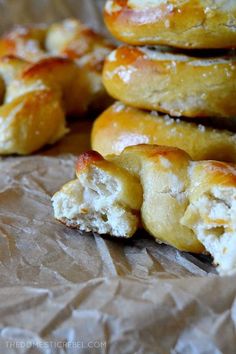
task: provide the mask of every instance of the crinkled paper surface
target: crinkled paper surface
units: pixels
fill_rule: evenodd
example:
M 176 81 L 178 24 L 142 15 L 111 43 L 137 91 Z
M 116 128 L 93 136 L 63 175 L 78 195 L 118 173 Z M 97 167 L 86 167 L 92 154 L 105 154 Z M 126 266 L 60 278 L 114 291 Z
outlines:
M 89 148 L 89 132 L 91 123 L 87 122 L 72 123 L 73 131 L 56 145 L 43 151 L 32 157 L 19 157 L 3 158 L 0 163 L 0 353 L 60 353 L 163 354 L 168 353 L 193 354 L 235 353 L 236 343 L 235 335 L 236 313 L 236 276 L 226 277 L 219 277 L 204 257 L 198 259 L 191 255 L 181 253 L 168 246 L 159 245 L 142 232 L 133 239 L 128 241 L 106 238 L 71 230 L 54 220 L 51 205 L 51 196 L 67 181 L 74 177 L 75 155 Z M 44 0 L 40 1 L 9 0 L 0 2 L 1 25 L 4 30 L 14 23 L 50 21 L 72 15 L 76 15 L 99 29 L 102 21 L 98 10 L 103 1 L 55 1 Z

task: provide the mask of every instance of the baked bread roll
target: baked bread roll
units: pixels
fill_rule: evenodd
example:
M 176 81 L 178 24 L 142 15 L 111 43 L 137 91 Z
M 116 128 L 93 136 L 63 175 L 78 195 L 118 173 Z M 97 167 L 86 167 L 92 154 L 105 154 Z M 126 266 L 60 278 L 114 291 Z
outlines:
M 125 147 L 144 143 L 147 144 L 156 144 L 177 147 L 184 150 L 195 160 L 202 160 L 213 159 L 232 162 L 236 162 L 236 135 L 226 130 L 219 130 L 179 120 L 175 120 L 166 115 L 162 116 L 155 112 L 150 113 L 137 109 L 126 106 L 119 102 L 118 101 L 98 117 L 93 126 L 91 143 L 93 149 L 105 156 L 111 154 L 120 154 Z
M 191 0 L 169 0 L 168 2 L 163 0 L 126 0 L 122 1 L 118 0 L 107 0 L 105 8 L 104 18 L 107 26 L 111 33 L 119 40 L 129 44 L 138 45 L 155 44 L 168 45 L 183 48 L 227 48 L 236 47 L 236 34 L 235 30 L 236 22 L 236 5 L 235 1 L 227 0 L 210 1 L 198 0 L 199 1 Z
M 43 59 L 53 57 L 61 57 L 73 60 L 81 71 L 81 86 L 83 86 L 83 96 L 80 100 L 81 110 L 69 113 L 83 116 L 89 109 L 98 110 L 102 110 L 110 104 L 111 100 L 108 96 L 101 81 L 101 73 L 105 57 L 110 53 L 114 46 L 102 36 L 96 33 L 91 29 L 77 21 L 77 20 L 63 20 L 61 23 L 49 25 L 19 26 L 14 29 L 0 39 L 0 56 L 11 55 L 20 57 L 30 62 L 37 62 Z
M 226 273 L 236 268 L 236 249 L 234 245 L 234 237 L 236 233 L 236 178 L 236 165 L 212 161 L 201 161 L 193 162 L 189 156 L 181 149 L 153 145 L 137 145 L 125 149 L 120 155 L 108 157 L 109 165 L 97 154 L 91 153 L 82 155 L 77 166 L 77 180 L 68 183 L 52 198 L 55 217 L 69 226 L 76 227 L 84 231 L 91 231 L 112 234 L 115 229 L 116 236 L 122 236 L 123 229 L 127 219 L 127 214 L 120 212 L 120 218 L 117 224 L 116 208 L 113 212 L 113 206 L 120 202 L 125 208 L 132 208 L 137 216 L 137 207 L 141 205 L 141 221 L 144 228 L 159 242 L 163 242 L 184 251 L 199 253 L 205 249 L 210 252 L 221 273 Z M 137 228 L 138 224 L 136 220 L 135 227 L 129 228 L 129 232 L 123 235 L 131 237 Z M 125 197 L 122 201 L 120 192 Z M 140 201 L 140 191 L 143 195 Z M 138 180 L 142 188 L 138 187 Z M 132 181 L 131 176 L 136 179 Z M 117 167 L 122 169 L 117 171 Z
M 119 237 L 129 237 L 133 235 L 138 228 L 139 220 L 139 212 L 142 201 L 142 188 L 138 179 L 130 174 L 125 170 L 103 159 L 102 156 L 95 152 L 90 152 L 82 154 L 77 162 L 76 169 L 77 179 L 68 183 L 58 192 L 52 197 L 55 217 L 63 223 L 70 227 L 77 228 L 82 231 L 91 232 L 96 232 L 100 234 L 109 234 Z
M 51 58 L 32 65 L 25 61 L 12 57 L 5 57 L 0 60 L 0 76 L 4 84 L 4 93 L 2 105 L 0 107 L 0 154 L 29 154 L 39 149 L 47 144 L 51 144 L 55 142 L 65 135 L 67 131 L 65 119 L 65 111 L 62 94 L 65 82 L 57 75 L 57 84 L 53 73 L 53 69 L 57 69 L 58 64 L 58 59 Z M 64 69 L 64 80 L 67 79 L 68 70 L 62 68 L 59 73 L 63 76 Z M 32 72 L 38 75 L 29 77 Z M 78 70 L 76 65 L 74 69 Z M 68 66 L 71 64 L 69 60 Z M 42 65 L 45 70 L 42 70 Z
M 122 46 L 110 54 L 105 63 L 103 74 L 103 82 L 109 94 L 113 97 L 129 105 L 143 109 L 156 110 L 178 117 L 182 116 L 191 117 L 225 117 L 233 118 L 236 114 L 236 101 L 234 98 L 236 94 L 236 56 L 230 55 L 225 57 L 209 58 L 200 58 L 177 54 L 173 50 L 168 52 L 156 48 L 152 50 L 145 48 Z

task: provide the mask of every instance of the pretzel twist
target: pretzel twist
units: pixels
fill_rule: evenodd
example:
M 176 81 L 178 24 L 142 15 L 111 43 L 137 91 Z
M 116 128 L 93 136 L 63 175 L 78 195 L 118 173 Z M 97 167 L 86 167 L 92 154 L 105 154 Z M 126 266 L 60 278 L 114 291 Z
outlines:
M 68 183 L 52 197 L 55 217 L 67 225 L 72 226 L 84 231 L 90 231 L 122 237 L 131 237 L 141 224 L 156 240 L 173 246 L 180 250 L 198 253 L 202 252 L 204 248 L 212 254 L 220 272 L 228 272 L 236 267 L 236 248 L 235 244 L 236 224 L 236 165 L 215 161 L 192 161 L 188 154 L 181 149 L 154 145 L 139 145 L 128 147 L 118 156 L 110 155 L 105 159 L 93 151 L 80 156 L 76 169 L 77 179 Z

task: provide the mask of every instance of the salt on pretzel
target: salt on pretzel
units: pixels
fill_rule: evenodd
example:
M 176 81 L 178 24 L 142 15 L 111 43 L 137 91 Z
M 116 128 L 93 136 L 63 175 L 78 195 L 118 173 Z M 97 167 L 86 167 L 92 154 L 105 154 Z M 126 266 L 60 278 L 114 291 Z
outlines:
M 167 45 L 182 48 L 227 48 L 236 47 L 236 34 L 235 30 L 236 22 L 236 4 L 234 0 L 219 0 L 215 1 L 197 0 L 107 0 L 104 15 L 105 21 L 110 32 L 119 40 L 129 44 L 137 45 L 156 44 Z
M 95 121 L 93 125 L 91 140 L 92 149 L 97 151 L 104 156 L 111 154 L 120 154 L 125 147 L 144 143 L 147 144 L 156 144 L 177 147 L 184 150 L 191 156 L 193 160 L 203 160 L 212 159 L 231 162 L 236 162 L 236 134 L 225 130 L 214 129 L 204 125 L 178 119 L 174 119 L 167 115 L 162 115 L 155 111 L 151 112 L 144 111 L 124 105 L 120 102 L 116 102 L 99 116 Z
M 225 56 L 209 57 L 203 57 L 184 55 L 175 50 L 171 49 L 122 46 L 107 56 L 104 68 L 103 75 L 103 82 L 109 94 L 116 99 L 121 101 L 128 105 L 142 109 L 155 110 L 179 117 L 184 116 L 193 118 L 202 117 L 212 117 L 233 118 L 236 114 L 236 102 L 234 98 L 236 94 L 236 57 L 234 53 L 229 54 Z
M 36 61 L 41 59 L 45 57 L 44 43 L 47 30 L 47 27 L 44 25 L 36 25 L 32 26 L 17 26 L 13 29 L 7 33 L 2 36 L 0 40 L 0 57 L 8 55 L 12 55 L 17 56 L 29 61 Z
M 68 183 L 52 197 L 55 217 L 67 225 L 85 231 L 90 231 L 118 236 L 132 236 L 139 226 L 138 219 L 131 225 L 131 214 L 137 217 L 140 209 L 140 221 L 145 229 L 159 242 L 163 242 L 185 251 L 200 253 L 205 249 L 213 255 L 215 264 L 219 265 L 218 270 L 222 273 L 229 272 L 236 268 L 236 246 L 235 242 L 236 226 L 236 165 L 213 161 L 192 161 L 188 154 L 179 149 L 154 145 L 139 145 L 126 148 L 119 156 L 110 156 L 105 160 L 94 152 L 86 153 L 80 157 L 76 168 L 77 179 Z M 116 206 L 122 206 L 119 212 Z

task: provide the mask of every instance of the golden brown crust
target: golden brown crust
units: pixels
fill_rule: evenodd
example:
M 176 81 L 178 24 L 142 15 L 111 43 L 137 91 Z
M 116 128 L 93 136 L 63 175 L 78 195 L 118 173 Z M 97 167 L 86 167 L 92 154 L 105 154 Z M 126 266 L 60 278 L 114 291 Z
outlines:
M 77 175 L 83 172 L 89 165 L 97 163 L 98 161 L 102 161 L 105 159 L 97 152 L 92 150 L 84 153 L 79 156 L 76 162 L 76 173 Z
M 198 181 L 204 181 L 204 183 L 201 183 L 201 193 L 203 193 L 205 189 L 207 190 L 213 186 L 217 186 L 219 184 L 224 187 L 228 188 L 231 187 L 235 188 L 236 184 L 236 164 L 229 164 L 224 162 L 214 161 L 202 161 L 194 166 L 194 176 L 197 185 Z
M 0 106 L 0 154 L 23 154 L 21 155 L 29 154 L 36 151 L 45 145 L 54 143 L 62 137 L 67 131 L 65 127 L 65 115 L 60 102 L 53 92 L 49 88 L 39 91 L 30 92 L 16 98 L 10 102 Z
M 142 143 L 175 146 L 184 150 L 195 160 L 202 160 L 213 159 L 232 162 L 236 162 L 236 135 L 224 130 L 219 130 L 204 126 L 173 119 L 167 116 L 158 115 L 156 112 L 150 113 L 126 106 L 117 102 L 103 113 L 95 122 L 93 126 L 91 142 L 92 148 L 100 153 L 104 156 L 111 154 L 120 154 L 125 147 Z
M 4 83 L 4 95 L 2 103 L 0 107 L 0 154 L 29 154 L 39 149 L 45 145 L 54 143 L 62 137 L 67 131 L 65 124 L 65 115 L 71 108 L 76 109 L 78 104 L 78 96 L 73 98 L 71 92 L 68 99 L 66 95 L 69 88 L 76 88 L 75 93 L 82 95 L 80 68 L 71 60 L 64 58 L 47 58 L 33 64 L 18 58 L 11 56 L 0 59 L 0 76 Z M 80 81 L 76 80 L 79 75 Z
M 56 57 L 54 58 L 48 58 L 42 59 L 34 64 L 30 66 L 22 73 L 22 78 L 25 79 L 30 78 L 34 78 L 40 75 L 50 75 L 52 70 L 55 71 L 55 69 L 59 68 L 59 70 L 64 70 L 61 68 L 71 66 L 75 65 L 71 63 L 73 63 L 73 62 L 65 58 Z M 54 79 L 57 80 L 57 76 L 55 75 Z
M 200 0 L 187 0 L 183 1 L 169 0 L 168 2 L 163 0 L 150 1 L 108 0 L 105 8 L 104 15 L 106 24 L 111 33 L 118 39 L 126 43 L 136 45 L 156 44 L 167 45 L 182 48 L 227 48 L 236 47 L 236 34 L 235 30 L 236 24 L 236 5 L 234 1 L 228 0 L 219 0 L 216 6 L 215 2 Z
M 236 92 L 236 60 L 234 56 L 221 57 L 217 58 L 203 58 L 191 57 L 170 52 L 164 52 L 156 49 L 152 50 L 145 48 L 137 48 L 126 46 L 122 46 L 109 55 L 105 63 L 103 74 L 103 83 L 111 96 L 125 103 L 138 108 L 152 110 L 157 110 L 174 116 L 201 117 L 234 117 L 236 113 L 236 102 L 234 99 Z
M 58 99 L 63 100 L 63 106 L 67 115 L 81 116 L 87 112 L 96 96 L 96 93 L 91 85 L 91 78 L 87 71 L 85 71 L 74 63 L 75 62 L 67 58 L 54 57 L 44 58 L 35 63 L 29 63 L 19 59 L 19 64 L 16 58 L 8 57 L 8 61 L 4 58 L 0 58 L 0 72 L 7 81 L 11 78 L 9 83 L 6 82 L 7 87 L 5 100 L 8 102 L 23 93 L 29 90 L 40 90 L 45 87 L 49 87 L 54 90 L 55 95 L 58 95 Z M 102 95 L 102 91 L 100 91 L 101 97 Z

